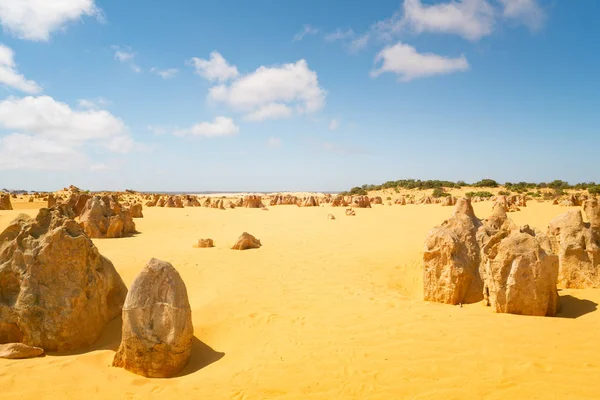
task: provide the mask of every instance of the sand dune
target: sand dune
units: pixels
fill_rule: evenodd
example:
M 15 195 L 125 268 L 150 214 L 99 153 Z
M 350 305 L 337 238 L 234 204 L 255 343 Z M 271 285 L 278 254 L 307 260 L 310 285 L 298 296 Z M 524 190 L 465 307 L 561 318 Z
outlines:
M 596 336 L 600 328 L 600 290 L 560 290 L 564 309 L 558 318 L 527 317 L 493 313 L 478 303 L 462 307 L 422 302 L 422 245 L 428 230 L 449 216 L 453 209 L 436 205 L 409 205 L 356 210 L 356 217 L 345 217 L 343 208 L 272 207 L 268 213 L 257 209 L 220 210 L 204 208 L 144 208 L 145 218 L 136 220 L 138 235 L 122 239 L 93 239 L 97 246 L 113 263 L 128 286 L 152 256 L 169 261 L 178 269 L 187 286 L 196 337 L 191 363 L 174 379 L 146 379 L 110 365 L 120 341 L 120 320 L 111 322 L 94 348 L 76 353 L 50 354 L 43 358 L 23 360 L 0 360 L 0 399 L 57 398 L 118 398 L 295 399 L 306 398 L 339 399 L 598 398 L 600 366 L 595 357 L 600 349 Z M 509 216 L 517 223 L 545 229 L 551 219 L 566 210 L 546 203 L 530 202 L 529 206 Z M 0 231 L 21 211 L 33 215 L 42 204 L 13 201 L 14 211 L 0 211 Z M 228 249 L 244 230 L 262 240 L 263 248 L 241 252 Z M 212 237 L 216 247 L 207 249 L 192 248 L 199 238 Z M 484 218 L 491 210 L 491 202 L 473 204 L 477 215 Z M 329 212 L 337 219 L 327 220 Z

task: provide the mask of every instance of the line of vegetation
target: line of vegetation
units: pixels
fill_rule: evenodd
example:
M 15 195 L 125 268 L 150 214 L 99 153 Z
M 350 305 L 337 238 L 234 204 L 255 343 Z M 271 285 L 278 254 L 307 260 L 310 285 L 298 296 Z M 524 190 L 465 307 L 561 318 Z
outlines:
M 442 197 L 448 194 L 443 189 L 459 189 L 463 187 L 488 188 L 496 188 L 500 186 L 505 187 L 499 194 L 508 195 L 513 193 L 520 194 L 526 194 L 533 197 L 543 197 L 547 193 L 541 193 L 541 189 L 552 189 L 551 196 L 558 196 L 566 194 L 565 190 L 587 190 L 589 194 L 596 195 L 600 194 L 600 184 L 593 182 L 583 182 L 572 185 L 565 181 L 559 180 L 555 180 L 551 182 L 542 182 L 538 183 L 528 182 L 505 182 L 503 185 L 492 179 L 487 178 L 470 184 L 463 181 L 459 181 L 455 182 L 442 180 L 421 180 L 409 179 L 393 181 L 388 181 L 379 185 L 370 185 L 366 184 L 359 187 L 354 187 L 348 191 L 341 192 L 340 195 L 367 195 L 369 191 L 374 191 L 392 189 L 399 193 L 399 189 L 414 189 L 418 190 L 439 189 L 433 196 Z

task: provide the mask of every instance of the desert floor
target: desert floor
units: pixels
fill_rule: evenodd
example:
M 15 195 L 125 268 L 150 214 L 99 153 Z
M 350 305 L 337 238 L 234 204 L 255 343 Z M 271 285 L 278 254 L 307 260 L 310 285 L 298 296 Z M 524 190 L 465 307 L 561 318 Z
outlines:
M 179 377 L 171 379 L 147 379 L 110 365 L 120 339 L 120 319 L 110 323 L 94 348 L 67 354 L 49 354 L 43 358 L 23 360 L 0 360 L 0 398 L 73 399 L 106 398 L 289 399 L 472 399 L 565 399 L 598 398 L 600 391 L 600 311 L 596 311 L 600 290 L 560 290 L 563 310 L 558 318 L 546 318 L 496 314 L 479 303 L 462 307 L 422 302 L 421 256 L 426 232 L 452 214 L 452 208 L 433 205 L 357 208 L 355 217 L 344 216 L 344 208 L 279 206 L 266 211 L 255 209 L 222 210 L 202 208 L 169 209 L 144 208 L 145 218 L 135 220 L 139 234 L 132 238 L 93 240 L 98 247 L 114 264 L 128 286 L 152 256 L 170 262 L 178 269 L 186 284 L 192 309 L 196 339 L 191 362 Z M 530 202 L 529 207 L 509 216 L 518 224 L 527 224 L 545 230 L 549 220 L 567 209 L 545 203 Z M 244 230 L 260 238 L 264 246 L 259 250 L 233 251 L 228 248 Z M 14 203 L 16 211 L 0 211 L 0 231 L 21 211 L 33 215 L 43 203 Z M 216 247 L 209 250 L 192 248 L 198 238 L 214 238 Z M 473 204 L 478 217 L 486 217 L 491 209 L 491 202 Z M 337 216 L 335 222 L 327 219 L 328 212 Z

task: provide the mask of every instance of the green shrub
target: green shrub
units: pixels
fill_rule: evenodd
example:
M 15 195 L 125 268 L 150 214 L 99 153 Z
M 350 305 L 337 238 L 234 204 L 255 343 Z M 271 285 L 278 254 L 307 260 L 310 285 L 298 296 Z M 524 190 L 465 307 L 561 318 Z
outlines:
M 450 196 L 450 194 L 445 192 L 444 191 L 442 188 L 435 188 L 432 193 L 432 196 L 435 198 L 445 197 Z
M 511 194 L 511 192 L 510 191 L 502 190 L 498 192 L 499 195 L 510 196 Z
M 387 198 L 386 196 L 386 200 L 388 201 L 392 200 L 392 198 L 388 196 Z
M 479 191 L 477 192 L 468 192 L 464 195 L 468 198 L 476 197 L 489 198 L 494 196 L 491 192 L 487 191 Z
M 600 194 L 600 185 L 595 185 L 587 188 L 589 194 L 592 195 L 596 195 Z
M 482 180 L 473 184 L 474 187 L 498 187 L 498 183 L 494 180 L 490 179 L 482 179 Z

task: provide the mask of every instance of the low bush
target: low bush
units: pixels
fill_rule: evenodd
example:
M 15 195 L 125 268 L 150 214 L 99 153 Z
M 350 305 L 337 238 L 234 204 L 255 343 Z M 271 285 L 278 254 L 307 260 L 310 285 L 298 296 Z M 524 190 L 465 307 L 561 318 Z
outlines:
M 476 192 L 468 192 L 464 195 L 468 198 L 476 197 L 489 198 L 494 196 L 493 193 L 492 193 L 488 191 L 480 191 Z
M 450 196 L 450 194 L 445 192 L 444 191 L 442 188 L 435 188 L 432 192 L 432 197 L 437 198 Z

